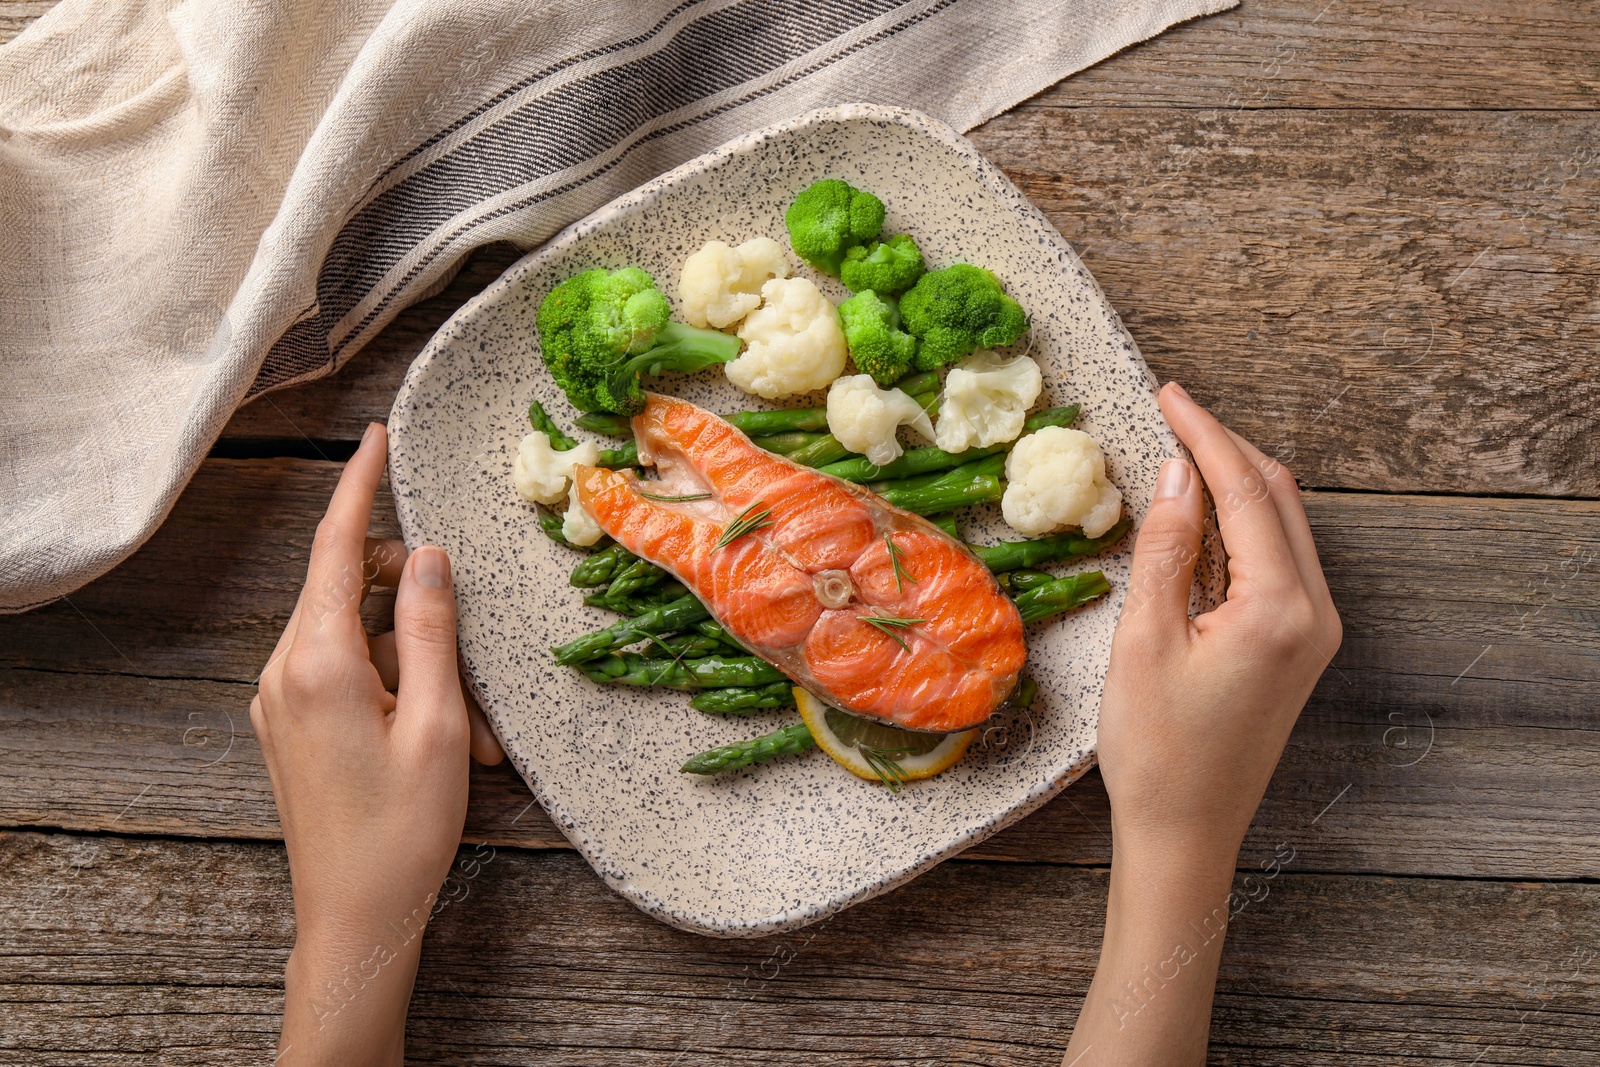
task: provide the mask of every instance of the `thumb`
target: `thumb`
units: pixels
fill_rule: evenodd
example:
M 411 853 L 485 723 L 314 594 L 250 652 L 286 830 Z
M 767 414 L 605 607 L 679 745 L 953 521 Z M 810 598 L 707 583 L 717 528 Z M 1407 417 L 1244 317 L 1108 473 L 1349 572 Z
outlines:
M 1190 593 L 1201 542 L 1204 505 L 1199 476 L 1190 462 L 1176 457 L 1167 460 L 1159 472 L 1155 494 L 1136 539 L 1129 588 L 1118 627 L 1136 628 L 1145 633 L 1160 636 L 1176 636 L 1187 633 Z
M 458 717 L 465 732 L 466 718 L 457 665 L 457 616 L 450 562 L 446 551 L 435 546 L 423 546 L 410 554 L 397 587 L 394 617 L 398 672 L 397 707 L 402 717 L 446 715 Z

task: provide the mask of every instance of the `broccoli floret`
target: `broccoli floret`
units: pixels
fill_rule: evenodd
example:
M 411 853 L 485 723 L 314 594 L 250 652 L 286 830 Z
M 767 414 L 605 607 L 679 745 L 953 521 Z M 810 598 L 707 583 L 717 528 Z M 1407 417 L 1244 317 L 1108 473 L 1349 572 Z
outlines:
M 786 211 L 785 220 L 795 252 L 811 267 L 838 277 L 842 260 L 849 249 L 875 239 L 881 231 L 885 215 L 884 205 L 875 195 L 857 189 L 839 179 L 826 179 L 815 183 L 800 193 Z
M 872 290 L 865 290 L 839 304 L 838 311 L 850 354 L 858 370 L 871 376 L 878 385 L 886 387 L 901 379 L 907 372 L 916 353 L 917 341 L 899 329 L 900 313 L 893 299 L 881 297 Z
M 901 299 L 900 308 L 906 330 L 920 342 L 913 364 L 918 370 L 931 370 L 955 361 L 978 348 L 995 348 L 1013 343 L 1027 330 L 1028 318 L 1019 303 L 1005 295 L 1001 281 L 989 271 L 969 264 L 958 264 L 924 274 Z
M 641 373 L 656 374 L 666 370 L 691 371 L 735 358 L 741 343 L 728 334 L 669 323 L 670 307 L 648 273 L 634 266 L 615 271 L 592 269 L 574 276 L 553 289 L 540 306 L 536 321 L 543 360 L 573 405 L 583 411 L 633 415 L 644 407 L 644 396 L 638 380 Z
M 841 281 L 853 292 L 873 291 L 881 295 L 901 294 L 912 287 L 925 271 L 924 259 L 911 237 L 902 234 L 893 236 L 882 242 L 874 241 L 870 246 L 856 246 L 848 250 L 840 268 Z

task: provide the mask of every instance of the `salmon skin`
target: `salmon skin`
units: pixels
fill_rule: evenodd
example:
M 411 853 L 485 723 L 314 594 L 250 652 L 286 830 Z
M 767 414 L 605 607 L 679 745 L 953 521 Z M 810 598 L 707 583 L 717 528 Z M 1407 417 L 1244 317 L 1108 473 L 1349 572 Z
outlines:
M 751 650 L 823 700 L 844 710 L 916 730 L 946 732 L 967 729 L 987 719 L 1012 691 L 1026 656 L 1023 625 L 1016 606 L 966 547 L 922 518 L 888 504 L 872 492 L 763 451 L 723 419 L 680 399 L 653 394 L 633 423 L 641 463 L 655 468 L 658 478 L 642 482 L 634 473 L 580 466 L 575 471 L 578 499 L 605 532 L 628 550 L 668 571 L 696 593 L 721 625 Z

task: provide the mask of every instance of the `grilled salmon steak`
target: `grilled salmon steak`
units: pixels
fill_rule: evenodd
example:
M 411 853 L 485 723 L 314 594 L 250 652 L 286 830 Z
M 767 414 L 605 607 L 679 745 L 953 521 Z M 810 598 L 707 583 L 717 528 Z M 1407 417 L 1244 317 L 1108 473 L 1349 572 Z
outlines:
M 633 474 L 582 466 L 575 471 L 578 499 L 603 530 L 626 549 L 672 573 L 702 599 L 716 619 L 740 642 L 825 701 L 850 712 L 919 730 L 947 732 L 970 728 L 989 717 L 1013 689 L 1026 655 L 1021 617 L 988 570 L 962 545 L 920 517 L 890 505 L 869 491 L 763 451 L 726 421 L 685 401 L 654 394 L 633 422 L 641 463 L 655 468 L 658 478 L 642 482 Z

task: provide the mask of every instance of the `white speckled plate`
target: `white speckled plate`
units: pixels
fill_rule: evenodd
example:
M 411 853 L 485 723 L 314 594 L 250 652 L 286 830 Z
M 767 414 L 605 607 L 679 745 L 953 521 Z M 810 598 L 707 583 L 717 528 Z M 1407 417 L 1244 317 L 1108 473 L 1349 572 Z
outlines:
M 578 555 L 541 535 L 534 510 L 514 493 L 510 471 L 532 398 L 566 425 L 575 414 L 540 363 L 534 325 L 537 308 L 550 287 L 583 268 L 640 265 L 672 296 L 684 257 L 710 238 L 735 243 L 764 234 L 786 243 L 782 214 L 795 193 L 821 177 L 839 177 L 879 194 L 888 209 L 885 233 L 911 233 L 933 267 L 966 260 L 994 269 L 1033 318 L 1033 354 L 1045 369 L 1046 402 L 1083 404 L 1080 426 L 1099 441 L 1133 518 L 1142 519 L 1162 460 L 1181 451 L 1154 404 L 1154 380 L 1113 309 L 1068 244 L 1004 176 L 951 128 L 913 112 L 855 104 L 818 112 L 735 141 L 638 189 L 569 228 L 511 268 L 442 327 L 410 369 L 391 413 L 391 480 L 406 542 L 440 544 L 452 555 L 460 609 L 460 644 L 468 679 L 514 763 L 561 829 L 609 884 L 644 911 L 679 928 L 719 936 L 759 935 L 796 928 L 892 888 L 1031 812 L 1092 766 L 1101 687 L 1128 576 L 1128 549 L 1075 566 L 1106 571 L 1113 595 L 1059 622 L 1031 628 L 1029 667 L 1042 689 L 1031 715 L 993 722 L 962 764 L 894 794 L 849 774 L 819 751 L 708 780 L 676 770 L 690 754 L 798 721 L 793 710 L 727 718 L 696 713 L 681 693 L 600 686 L 555 663 L 546 649 L 615 620 L 585 605 L 566 579 Z M 716 412 L 760 405 L 711 372 L 659 385 Z M 962 519 L 969 540 L 992 540 L 1006 534 L 996 515 L 975 514 Z M 812 275 L 835 300 L 847 295 L 837 282 Z M 1221 589 L 1215 562 L 1203 568 L 1209 590 Z

